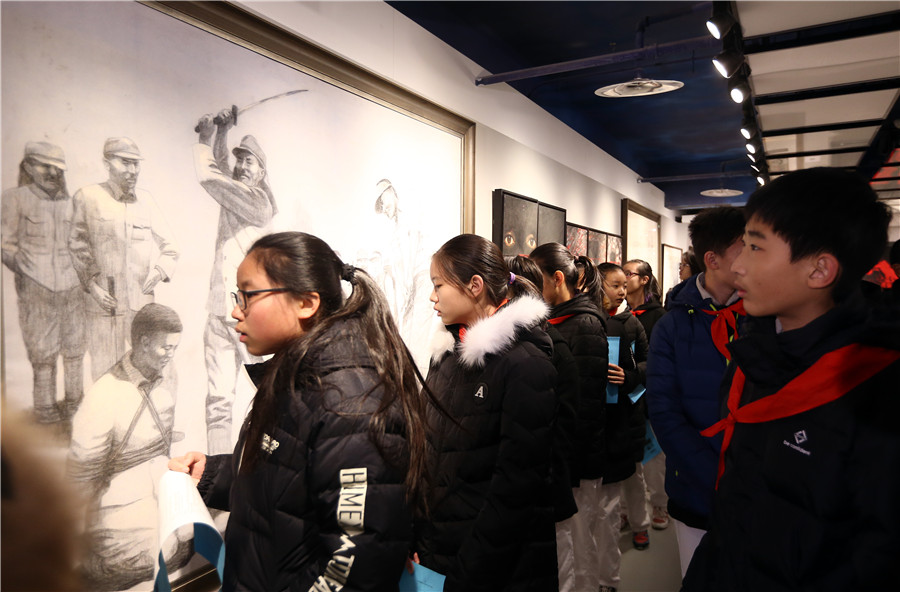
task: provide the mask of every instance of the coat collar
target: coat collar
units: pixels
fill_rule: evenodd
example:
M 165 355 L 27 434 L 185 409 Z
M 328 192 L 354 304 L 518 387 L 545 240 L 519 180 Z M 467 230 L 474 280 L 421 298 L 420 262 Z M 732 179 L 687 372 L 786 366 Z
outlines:
M 512 347 L 520 330 L 531 328 L 546 319 L 549 314 L 549 307 L 540 299 L 530 296 L 522 296 L 497 310 L 493 315 L 480 320 L 466 330 L 465 340 L 458 341 L 458 325 L 438 331 L 432 345 L 432 363 L 437 362 L 446 354 L 456 347 L 461 365 L 471 368 L 483 367 L 488 356 L 503 353 Z

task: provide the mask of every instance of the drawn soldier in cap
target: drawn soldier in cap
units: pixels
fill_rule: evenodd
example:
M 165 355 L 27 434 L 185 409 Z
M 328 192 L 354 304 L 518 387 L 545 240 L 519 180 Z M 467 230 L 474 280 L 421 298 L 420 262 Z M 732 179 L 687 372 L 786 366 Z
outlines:
M 229 166 L 227 133 L 234 125 L 234 111 L 227 108 L 214 117 L 208 113 L 198 121 L 199 142 L 194 146 L 194 163 L 200 184 L 220 207 L 213 268 L 211 273 L 209 297 L 207 302 L 208 318 L 204 336 L 205 357 L 208 377 L 207 408 L 206 414 L 209 455 L 231 452 L 232 409 L 236 383 L 243 364 L 260 360 L 246 351 L 234 329 L 235 323 L 230 314 L 233 307 L 228 295 L 236 286 L 237 269 L 247 250 L 257 238 L 268 232 L 268 227 L 277 210 L 275 200 L 267 181 L 266 156 L 255 138 L 246 134 L 232 152 L 237 160 L 232 170 Z
M 42 423 L 69 422 L 83 397 L 83 358 L 85 350 L 84 319 L 84 297 L 67 248 L 68 235 L 73 215 L 73 204 L 66 187 L 64 174 L 66 167 L 64 152 L 60 147 L 46 142 L 27 142 L 20 168 L 18 187 L 3 191 L 2 200 L 2 261 L 15 275 L 15 285 L 18 298 L 19 322 L 28 356 L 33 368 L 33 389 L 34 411 L 37 421 Z M 65 396 L 61 403 L 57 403 L 56 390 L 57 359 L 62 354 Z
M 154 287 L 161 281 L 169 281 L 174 272 L 179 253 L 171 231 L 161 211 L 149 193 L 135 187 L 143 158 L 134 141 L 123 136 L 106 139 L 103 151 L 104 165 L 108 172 L 108 181 L 82 188 L 74 196 L 74 221 L 68 244 L 74 266 L 83 287 L 90 296 L 86 302 L 88 344 L 92 357 L 91 371 L 95 380 L 113 365 L 129 347 L 130 329 L 135 313 L 154 299 Z

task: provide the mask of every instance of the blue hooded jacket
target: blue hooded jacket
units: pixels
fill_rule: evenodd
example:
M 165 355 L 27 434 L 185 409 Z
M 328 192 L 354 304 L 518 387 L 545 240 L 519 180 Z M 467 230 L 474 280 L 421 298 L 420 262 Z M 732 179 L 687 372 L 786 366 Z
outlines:
M 699 432 L 719 421 L 721 412 L 719 388 L 727 367 L 727 360 L 717 349 L 711 337 L 711 327 L 715 316 L 702 311 L 715 309 L 711 299 L 703 297 L 697 285 L 700 276 L 693 276 L 675 287 L 667 303 L 669 310 L 654 327 L 647 366 L 647 402 L 652 426 L 666 457 L 665 490 L 669 497 L 668 509 L 672 517 L 694 528 L 706 529 L 714 490 L 722 437 L 705 438 Z

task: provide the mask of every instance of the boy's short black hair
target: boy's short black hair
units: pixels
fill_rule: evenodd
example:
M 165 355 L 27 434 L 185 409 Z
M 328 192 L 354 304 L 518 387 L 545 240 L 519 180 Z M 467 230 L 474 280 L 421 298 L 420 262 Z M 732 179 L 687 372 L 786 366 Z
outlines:
M 734 242 L 742 237 L 744 232 L 745 220 L 744 216 L 739 209 L 731 206 L 720 206 L 706 209 L 697 214 L 690 223 L 688 229 L 689 235 L 696 259 L 701 271 L 705 271 L 706 267 L 704 257 L 706 252 L 711 251 L 719 255 L 723 254 Z
M 833 289 L 833 298 L 838 302 L 858 288 L 861 279 L 878 261 L 887 243 L 887 230 L 892 215 L 886 205 L 877 200 L 877 196 L 865 180 L 855 173 L 839 169 L 821 167 L 784 174 L 751 194 L 745 209 L 747 220 L 754 218 L 771 226 L 773 231 L 790 245 L 792 261 L 821 253 L 829 253 L 835 256 L 841 266 L 841 271 Z

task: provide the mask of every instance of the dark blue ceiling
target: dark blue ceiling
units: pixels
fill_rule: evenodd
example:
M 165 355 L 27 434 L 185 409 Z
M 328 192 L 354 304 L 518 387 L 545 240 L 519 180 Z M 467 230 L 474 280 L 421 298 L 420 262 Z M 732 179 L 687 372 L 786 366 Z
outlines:
M 622 61 L 609 65 L 509 82 L 511 86 L 645 178 L 714 174 L 726 171 L 733 175 L 727 178 L 654 183 L 665 192 L 668 208 L 692 209 L 713 203 L 743 203 L 756 185 L 739 131 L 743 110 L 728 97 L 727 81 L 717 74 L 710 61 L 723 47 L 710 36 L 705 24 L 712 11 L 712 2 L 483 2 L 403 1 L 388 3 L 493 74 L 622 52 L 681 42 L 685 50 Z M 637 76 L 659 80 L 679 80 L 685 87 L 669 93 L 632 98 L 605 99 L 594 95 L 596 88 L 629 81 Z M 705 198 L 700 191 L 724 186 L 745 192 L 736 199 Z

